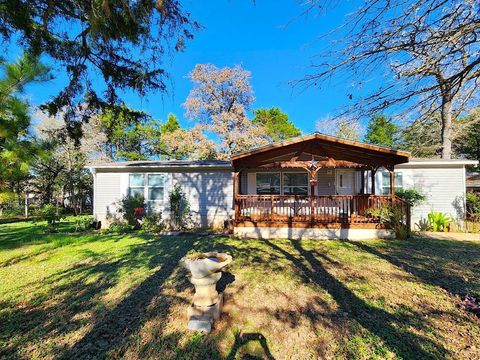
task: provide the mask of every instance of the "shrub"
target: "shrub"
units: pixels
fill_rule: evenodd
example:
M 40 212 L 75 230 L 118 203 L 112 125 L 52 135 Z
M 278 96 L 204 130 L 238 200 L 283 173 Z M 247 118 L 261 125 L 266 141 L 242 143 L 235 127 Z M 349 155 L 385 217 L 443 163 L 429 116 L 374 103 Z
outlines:
M 55 229 L 61 219 L 65 217 L 64 213 L 64 209 L 62 207 L 50 204 L 47 204 L 38 210 L 38 215 L 40 220 L 47 221 L 47 227 L 50 231 L 51 230 Z
M 432 227 L 430 223 L 427 219 L 420 219 L 418 223 L 415 224 L 419 231 L 431 231 L 432 229 Z
M 165 224 L 162 221 L 162 219 L 161 212 L 152 212 L 144 216 L 142 224 L 142 229 L 148 232 L 154 233 L 158 233 L 162 232 L 165 228 Z
M 449 227 L 453 220 L 452 218 L 446 215 L 441 212 L 433 212 L 433 211 L 428 214 L 427 218 L 430 225 L 433 231 L 437 232 L 438 231 L 447 231 Z
M 467 192 L 466 196 L 467 214 L 472 218 L 476 219 L 480 219 L 480 193 Z
M 127 233 L 132 231 L 135 230 L 135 226 L 129 224 L 125 222 L 119 221 L 115 221 L 117 222 L 112 222 L 109 226 L 109 228 L 104 232 L 109 233 Z
M 89 215 L 82 215 L 74 217 L 75 230 L 76 232 L 88 230 L 91 226 L 93 224 L 94 220 L 93 216 Z
M 145 204 L 144 197 L 140 195 L 135 196 L 131 196 L 127 195 L 120 201 L 120 207 L 119 212 L 123 214 L 123 218 L 127 221 L 128 225 L 136 227 L 139 227 L 139 223 L 138 220 L 142 218 L 144 214 Z
M 184 230 L 190 225 L 191 221 L 190 206 L 189 202 L 179 184 L 176 184 L 173 188 L 169 195 L 170 210 L 171 212 L 172 228 L 179 230 Z
M 10 218 L 24 216 L 25 212 L 25 208 L 23 203 L 19 203 L 18 200 L 16 201 L 10 201 L 6 203 L 2 204 L 0 204 L 0 214 L 2 218 Z
M 390 205 L 382 205 L 382 206 L 374 208 L 367 209 L 367 214 L 374 217 L 378 218 L 381 224 L 385 225 L 390 229 L 394 230 L 395 234 L 398 239 L 403 239 L 407 238 L 408 234 L 408 230 L 406 226 L 403 221 L 404 220 L 402 211 L 399 207 Z
M 411 204 L 412 206 L 416 206 L 422 202 L 426 200 L 426 196 L 417 190 L 413 188 L 409 189 L 399 189 L 395 191 L 395 195 Z

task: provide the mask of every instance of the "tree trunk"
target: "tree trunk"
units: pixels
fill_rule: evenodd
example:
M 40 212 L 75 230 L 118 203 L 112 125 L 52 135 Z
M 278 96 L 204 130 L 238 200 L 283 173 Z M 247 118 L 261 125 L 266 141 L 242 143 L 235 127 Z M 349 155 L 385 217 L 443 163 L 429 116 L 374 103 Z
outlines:
M 442 107 L 441 112 L 442 130 L 441 128 L 442 134 L 442 152 L 441 157 L 444 159 L 451 159 L 452 151 L 452 99 L 449 93 L 442 96 Z
M 480 161 L 480 138 L 479 136 L 476 140 L 476 159 L 474 160 Z

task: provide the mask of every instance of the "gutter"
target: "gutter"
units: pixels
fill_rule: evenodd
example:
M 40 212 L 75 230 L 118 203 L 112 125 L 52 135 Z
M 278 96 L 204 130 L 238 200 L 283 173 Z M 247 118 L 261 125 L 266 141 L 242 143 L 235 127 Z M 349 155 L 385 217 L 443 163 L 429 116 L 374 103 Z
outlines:
M 398 167 L 431 166 L 433 165 L 438 166 L 442 166 L 463 165 L 461 166 L 470 165 L 476 165 L 480 163 L 475 160 L 452 159 L 452 160 L 435 159 L 427 160 L 414 159 L 410 159 L 409 163 L 404 163 L 395 165 L 396 169 Z
M 156 164 L 148 165 L 103 165 L 91 165 L 84 167 L 91 171 L 108 170 L 114 169 L 123 170 L 129 170 L 136 171 L 144 169 L 154 169 L 171 170 L 194 169 L 205 169 L 228 170 L 233 170 L 233 168 L 230 164 L 220 165 L 217 164 L 205 165 L 190 164 L 186 165 L 154 165 Z

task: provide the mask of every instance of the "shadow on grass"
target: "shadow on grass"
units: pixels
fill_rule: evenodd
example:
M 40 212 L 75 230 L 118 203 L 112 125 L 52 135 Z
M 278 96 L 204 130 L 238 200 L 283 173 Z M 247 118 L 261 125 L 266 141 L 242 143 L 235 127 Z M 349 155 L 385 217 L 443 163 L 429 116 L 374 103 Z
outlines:
M 274 358 L 269 349 L 265 336 L 260 333 L 239 333 L 235 335 L 235 340 L 230 351 L 226 357 L 227 360 L 234 360 L 240 348 L 251 342 L 258 342 L 263 350 L 263 354 L 262 358 L 267 358 L 265 359 L 273 360 Z
M 416 325 L 416 320 L 407 316 L 401 317 L 391 314 L 379 308 L 371 306 L 357 296 L 341 282 L 327 271 L 320 260 L 315 257 L 313 253 L 304 249 L 300 241 L 292 241 L 293 248 L 298 252 L 299 256 L 291 253 L 270 241 L 264 240 L 267 245 L 293 263 L 300 271 L 303 278 L 306 282 L 313 282 L 328 292 L 339 306 L 341 311 L 345 312 L 362 326 L 381 339 L 388 347 L 392 351 L 402 358 L 411 358 L 432 359 L 443 358 L 448 355 L 447 351 L 444 347 L 428 338 L 416 335 L 405 329 L 406 325 Z M 305 313 L 309 317 L 317 315 Z
M 42 226 L 31 222 L 24 222 L 20 223 L 4 224 L 0 225 L 0 250 L 5 250 L 12 249 L 29 244 L 38 244 L 46 242 L 42 234 Z
M 349 242 L 356 247 L 378 257 L 408 272 L 422 281 L 431 285 L 438 286 L 452 294 L 463 295 L 467 292 L 472 292 L 480 295 L 480 254 L 480 248 L 479 244 L 467 241 L 449 240 L 440 240 L 429 238 L 417 238 L 410 240 L 403 240 L 387 241 L 384 246 L 372 245 L 367 242 Z
M 222 329 L 206 337 L 180 330 L 172 332 L 164 328 L 170 309 L 178 304 L 188 305 L 181 294 L 187 287 L 191 288 L 185 273 L 175 272 L 179 259 L 189 251 L 226 251 L 233 255 L 232 273 L 226 272 L 218 285 L 221 291 L 234 282 L 236 269 L 248 270 L 253 279 L 275 273 L 288 273 L 293 281 L 314 284 L 317 294 L 300 307 L 295 307 L 297 293 L 285 291 L 286 303 L 293 305 L 259 308 L 270 319 L 282 322 L 287 333 L 308 321 L 315 332 L 329 328 L 341 343 L 352 324 L 370 332 L 375 342 L 379 340 L 399 357 L 428 359 L 452 356 L 445 348 L 432 339 L 415 333 L 416 328 L 422 333 L 426 326 L 420 316 L 409 310 L 392 314 L 368 303 L 353 292 L 327 270 L 331 267 L 347 266 L 332 259 L 324 251 L 304 249 L 305 241 L 247 241 L 214 236 L 154 237 L 143 235 L 144 242 L 131 245 L 128 252 L 114 259 L 108 259 L 101 254 L 84 250 L 86 260 L 43 280 L 50 290 L 46 293 L 32 292 L 37 296 L 26 304 L 0 303 L 0 322 L 2 329 L 0 336 L 0 358 L 29 357 L 24 348 L 38 342 L 44 343 L 89 328 L 70 348 L 60 347 L 52 352 L 59 358 L 68 359 L 121 357 L 130 351 L 141 358 L 165 358 L 226 359 L 261 357 L 274 359 L 268 344 L 274 352 L 278 351 L 274 333 L 253 331 L 235 333 L 231 347 L 221 349 Z M 398 265 L 407 270 L 416 271 L 425 282 L 434 283 L 434 269 L 423 268 L 422 260 L 434 255 L 438 246 L 446 246 L 431 260 L 446 273 L 450 271 L 448 264 L 466 253 L 474 250 L 471 256 L 479 256 L 478 250 L 460 245 L 442 243 L 430 242 L 422 249 L 420 244 L 405 242 L 388 242 L 384 247 L 363 242 L 351 242 L 357 248 Z M 101 308 L 101 296 L 120 283 L 121 272 L 146 267 L 151 275 L 132 288 L 112 309 Z M 226 312 L 222 318 L 226 329 L 233 329 L 239 319 Z M 151 319 L 156 326 L 148 338 L 141 338 L 142 326 Z M 238 285 L 230 301 L 234 303 L 246 291 Z M 320 358 L 329 344 L 317 344 L 314 349 Z M 236 308 L 242 316 L 247 316 L 251 304 L 242 304 L 246 309 Z M 453 288 L 465 285 L 451 273 L 448 281 L 459 282 Z M 335 307 L 326 299 L 322 290 L 329 294 L 335 303 Z M 367 345 L 375 350 L 377 343 Z M 468 258 L 461 265 L 476 259 Z M 103 236 L 97 236 L 98 241 L 103 241 Z
M 130 336 L 135 333 L 148 318 L 147 308 L 155 297 L 161 303 L 163 308 L 161 313 L 166 317 L 169 305 L 176 297 L 161 294 L 162 285 L 173 273 L 179 261 L 190 249 L 195 239 L 192 235 L 181 240 L 168 238 L 168 241 L 161 241 L 167 248 L 159 249 L 154 246 L 158 242 L 152 241 L 141 247 L 136 247 L 136 251 L 155 253 L 160 251 L 161 254 L 153 257 L 148 264 L 151 268 L 161 265 L 160 269 L 147 278 L 118 304 L 115 308 L 94 324 L 92 329 L 70 349 L 58 358 L 62 359 L 77 359 L 95 357 L 103 358 L 113 351 L 121 354 L 128 343 Z
M 74 232 L 75 228 L 73 222 L 68 222 L 63 224 L 54 232 L 46 231 L 43 223 L 25 222 L 0 225 L 0 251 L 5 251 L 12 250 L 31 245 L 45 245 L 34 252 L 13 258 L 3 262 L 0 266 L 6 266 L 38 255 L 47 250 L 53 250 L 60 247 L 72 244 L 80 244 L 92 241 L 111 240 L 116 237 L 119 238 L 119 234 L 109 234 L 101 235 L 91 230 L 83 232 Z
M 78 263 L 73 267 L 45 279 L 41 285 L 52 285 L 47 292 L 35 292 L 36 296 L 25 304 L 10 302 L 1 304 L 0 321 L 2 325 L 0 358 L 25 357 L 25 345 L 74 332 L 93 322 L 93 328 L 69 349 L 60 348 L 55 350 L 59 358 L 103 358 L 113 351 L 122 351 L 122 347 L 128 341 L 131 334 L 138 330 L 147 317 L 147 308 L 152 299 L 157 297 L 165 310 L 174 299 L 161 293 L 162 285 L 173 273 L 180 259 L 191 247 L 196 238 L 192 236 L 150 239 L 144 243 L 132 245 L 129 252 L 114 260 L 104 258 L 96 253 L 86 254 L 88 261 Z M 150 269 L 159 268 L 138 285 L 115 306 L 113 310 L 108 310 L 101 306 L 100 296 L 118 283 L 121 272 L 140 267 L 146 267 Z

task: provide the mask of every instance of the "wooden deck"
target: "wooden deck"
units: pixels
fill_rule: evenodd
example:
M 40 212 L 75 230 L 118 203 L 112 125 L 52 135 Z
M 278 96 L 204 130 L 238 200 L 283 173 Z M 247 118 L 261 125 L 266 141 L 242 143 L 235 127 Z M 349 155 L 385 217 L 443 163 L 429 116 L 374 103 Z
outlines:
M 237 195 L 235 199 L 235 226 L 266 226 L 315 227 L 338 228 L 336 227 L 375 228 L 383 227 L 379 218 L 368 215 L 368 210 L 393 203 L 400 209 L 405 226 L 410 226 L 410 205 L 397 197 L 372 195 L 348 195 L 314 196 L 272 195 Z

